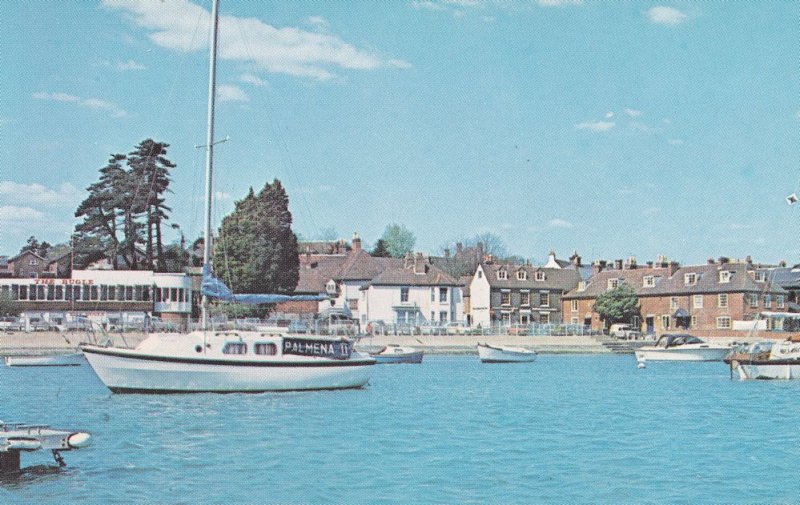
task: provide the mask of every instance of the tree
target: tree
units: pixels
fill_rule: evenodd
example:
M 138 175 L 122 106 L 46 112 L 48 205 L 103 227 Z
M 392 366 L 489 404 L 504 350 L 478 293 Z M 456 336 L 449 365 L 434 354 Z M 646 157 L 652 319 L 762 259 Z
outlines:
M 297 236 L 291 231 L 292 217 L 288 209 L 288 195 L 278 179 L 267 185 L 256 195 L 252 188 L 243 200 L 236 202 L 234 211 L 223 219 L 219 236 L 215 243 L 213 264 L 216 271 L 236 293 L 266 293 L 289 294 L 293 292 L 299 279 L 299 260 L 297 252 Z
M 594 311 L 598 313 L 601 319 L 608 324 L 621 323 L 628 323 L 632 322 L 633 317 L 639 315 L 640 309 L 637 296 L 632 286 L 623 283 L 617 286 L 617 287 L 598 296 L 594 305 Z
M 376 257 L 389 257 L 391 256 L 388 250 L 387 250 L 385 241 L 379 238 L 374 248 L 370 253 L 371 256 Z
M 4 317 L 11 316 L 18 316 L 22 312 L 22 308 L 20 304 L 12 299 L 11 295 L 7 293 L 0 293 L 0 316 Z
M 392 257 L 399 258 L 404 256 L 408 253 L 412 251 L 416 241 L 415 235 L 401 224 L 392 223 L 387 226 L 381 238 L 384 242 L 386 249 Z
M 30 236 L 27 241 L 26 245 L 21 248 L 20 253 L 21 254 L 25 252 L 30 251 L 42 257 L 45 257 L 52 246 L 48 242 L 44 241 L 40 243 L 35 236 Z

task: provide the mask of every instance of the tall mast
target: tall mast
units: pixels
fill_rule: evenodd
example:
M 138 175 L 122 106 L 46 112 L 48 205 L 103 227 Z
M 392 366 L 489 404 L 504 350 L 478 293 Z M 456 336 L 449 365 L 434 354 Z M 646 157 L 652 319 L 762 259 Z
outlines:
M 206 152 L 205 189 L 205 203 L 204 241 L 203 262 L 204 266 L 210 264 L 212 239 L 212 195 L 214 132 L 214 119 L 216 76 L 216 64 L 218 29 L 218 0 L 212 0 L 210 40 L 209 42 L 210 50 L 209 79 L 208 92 L 208 108 Z M 208 326 L 208 297 L 203 295 L 201 304 L 202 310 L 202 329 L 206 330 Z

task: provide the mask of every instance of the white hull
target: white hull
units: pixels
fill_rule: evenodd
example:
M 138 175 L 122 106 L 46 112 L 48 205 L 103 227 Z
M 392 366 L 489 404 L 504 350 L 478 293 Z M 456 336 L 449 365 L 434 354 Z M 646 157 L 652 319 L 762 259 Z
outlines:
M 396 346 L 389 346 L 379 353 L 373 353 L 369 355 L 381 364 L 397 364 L 404 363 L 417 364 L 421 363 L 424 355 L 423 351 L 418 351 L 412 348 L 407 348 Z
M 637 361 L 721 361 L 730 351 L 730 347 L 708 347 L 682 348 L 659 348 L 643 347 L 635 351 Z
M 11 367 L 30 366 L 79 366 L 87 362 L 83 353 L 75 353 L 56 355 L 28 356 L 5 356 L 5 365 Z
M 102 382 L 115 393 L 249 392 L 314 390 L 356 388 L 364 386 L 369 380 L 375 360 L 354 352 L 346 360 L 323 357 L 290 355 L 282 352 L 283 337 L 247 332 L 235 332 L 209 337 L 207 353 L 197 352 L 202 341 L 202 334 L 155 336 L 146 340 L 136 349 L 115 349 L 87 345 L 82 347 L 88 361 Z M 247 354 L 223 354 L 221 350 L 227 342 L 242 342 L 248 345 Z M 252 350 L 258 342 L 275 343 L 278 351 L 276 355 L 255 355 Z
M 739 362 L 734 362 L 731 367 L 738 372 L 740 379 L 744 380 L 755 379 L 767 379 L 765 380 L 778 379 L 788 380 L 795 379 L 800 379 L 800 362 L 795 363 L 775 364 L 759 363 L 761 364 L 751 364 Z
M 478 344 L 478 351 L 480 360 L 485 363 L 502 363 L 525 362 L 531 362 L 535 361 L 537 355 L 535 351 L 517 347 L 498 347 Z

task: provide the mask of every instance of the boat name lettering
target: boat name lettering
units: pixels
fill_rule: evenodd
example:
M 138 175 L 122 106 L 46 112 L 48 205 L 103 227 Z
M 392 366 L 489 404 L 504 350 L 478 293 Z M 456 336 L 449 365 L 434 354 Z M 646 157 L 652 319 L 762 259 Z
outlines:
M 308 340 L 292 339 L 284 339 L 283 354 L 290 354 L 308 356 L 316 356 L 333 358 L 338 359 L 347 359 L 351 354 L 352 348 L 349 342 L 337 342 L 314 340 Z
M 34 280 L 34 285 L 53 285 L 57 284 L 66 285 L 94 285 L 94 279 L 46 279 L 38 278 Z

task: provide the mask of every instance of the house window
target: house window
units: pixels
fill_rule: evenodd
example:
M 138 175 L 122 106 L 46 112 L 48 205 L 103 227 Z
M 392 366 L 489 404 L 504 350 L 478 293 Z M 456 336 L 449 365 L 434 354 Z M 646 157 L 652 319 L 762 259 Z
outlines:
M 349 299 L 348 302 L 348 307 L 351 311 L 354 310 L 358 310 L 358 299 Z
M 479 270 L 477 273 L 477 276 L 479 279 L 482 278 L 482 271 Z
M 668 315 L 662 315 L 661 318 L 662 328 L 666 330 L 670 328 L 671 317 Z
M 433 302 L 435 301 L 435 289 L 436 288 L 432 287 L 430 289 L 430 301 Z
M 530 315 L 528 314 L 520 314 L 520 324 L 526 325 L 530 324 Z
M 722 293 L 718 295 L 718 307 L 723 308 L 727 308 L 728 306 L 728 294 L 724 293 Z
M 273 343 L 255 343 L 255 354 L 260 355 L 277 355 L 277 346 Z
M 535 280 L 540 282 L 545 280 L 545 273 L 541 271 L 537 271 L 535 274 Z
M 501 305 L 510 305 L 511 301 L 511 296 L 510 291 L 502 291 L 501 294 Z
M 580 281 L 578 285 L 578 291 L 585 291 L 587 286 L 587 285 L 586 281 Z
M 759 282 L 764 282 L 766 279 L 766 273 L 764 272 L 758 271 L 760 272 L 756 272 L 755 276 L 755 280 Z
M 749 297 L 750 301 L 750 307 L 753 308 L 757 308 L 758 306 L 758 295 L 754 293 L 751 293 Z
M 402 286 L 400 295 L 401 299 L 400 302 L 408 302 L 409 298 L 409 288 L 407 287 L 403 287 Z
M 684 281 L 685 285 L 695 285 L 697 281 L 697 277 L 696 273 L 686 273 L 684 276 Z
M 447 302 L 447 298 L 448 290 L 447 288 L 439 288 L 439 303 L 443 303 Z
M 690 326 L 694 329 L 697 325 L 697 316 L 695 315 L 694 314 L 691 318 Z
M 719 283 L 730 283 L 731 273 L 730 271 L 720 271 L 719 274 Z
M 771 306 L 771 296 L 770 294 L 766 294 L 763 298 L 764 298 L 764 307 L 766 308 L 770 308 Z
M 778 308 L 783 308 L 785 307 L 785 303 L 784 296 L 782 295 L 777 295 L 776 298 L 776 303 Z
M 523 271 L 525 270 L 521 270 L 517 272 L 517 280 L 527 280 L 527 272 Z
M 654 287 L 655 285 L 655 280 L 654 276 L 650 275 L 643 277 L 643 287 Z
M 223 354 L 228 354 L 243 355 L 247 353 L 247 344 L 243 343 L 233 342 L 229 342 L 224 345 L 223 350 L 222 349 Z
M 676 297 L 671 297 L 670 300 L 670 308 L 673 310 L 678 309 L 678 298 Z
M 543 324 L 549 324 L 550 322 L 550 314 L 546 312 L 543 312 L 539 313 L 539 322 Z
M 571 324 L 574 325 L 578 325 L 579 323 L 579 319 L 576 317 L 572 317 L 571 320 Z
M 541 292 L 540 293 L 540 306 L 543 307 L 549 307 L 550 305 L 550 301 L 549 292 L 545 291 Z
M 693 308 L 698 309 L 704 308 L 703 307 L 703 295 L 694 295 L 693 298 Z
M 501 270 L 497 272 L 497 276 L 498 280 L 507 280 L 507 273 L 505 270 Z
M 29 262 L 29 266 L 37 266 L 39 263 L 40 262 L 36 259 L 30 259 Z
M 721 316 L 723 317 L 717 317 L 716 321 L 716 325 L 717 329 L 731 329 L 731 318 L 726 316 Z
M 608 279 L 607 286 L 609 290 L 617 288 L 619 285 L 619 279 L 615 278 L 611 279 Z
M 572 312 L 576 312 L 579 310 L 578 305 L 578 300 L 571 300 L 571 310 Z
M 523 306 L 529 306 L 530 304 L 530 292 L 524 291 L 520 293 L 520 305 Z
M 448 312 L 446 311 L 441 311 L 439 314 L 439 321 L 444 324 L 445 323 L 447 323 L 448 319 Z

